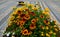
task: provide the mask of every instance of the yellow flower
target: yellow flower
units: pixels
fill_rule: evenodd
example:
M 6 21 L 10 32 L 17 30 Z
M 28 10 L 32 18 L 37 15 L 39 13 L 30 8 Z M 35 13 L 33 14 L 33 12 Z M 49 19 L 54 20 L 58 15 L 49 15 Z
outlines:
M 43 14 L 51 16 L 50 15 L 50 13 L 49 12 L 43 11 Z
M 45 8 L 45 10 L 46 12 L 50 12 L 49 8 Z
M 11 21 L 15 19 L 14 18 L 16 17 L 12 16 L 8 19 Z
M 56 20 L 52 21 L 55 23 L 53 24 L 56 24 Z
M 21 14 L 24 9 L 25 8 L 20 7 L 18 8 L 14 11 L 14 12 L 18 14 Z
M 57 25 L 54 25 L 54 27 L 57 27 Z
M 36 25 L 34 24 L 30 24 L 30 27 L 28 27 L 32 30 L 36 28 Z
M 18 16 L 16 17 L 20 19 L 20 16 Z
M 50 37 L 51 36 L 47 33 L 46 32 L 46 36 Z
M 54 31 L 50 30 L 49 34 L 52 34 L 53 32 Z
M 44 34 L 45 33 L 41 32 L 41 36 L 44 36 Z
M 18 10 L 22 11 L 24 9 L 20 8 L 18 8 L 14 11 L 17 12 Z
M 12 21 L 10 21 L 9 23 L 8 21 L 8 26 L 11 26 L 12 25 Z
M 34 7 L 31 8 L 34 10 L 38 10 L 38 8 Z
M 26 6 L 34 7 L 34 4 L 29 4 Z
M 58 31 L 58 29 L 56 28 L 53 29 L 56 31 Z
M 41 36 L 44 36 L 43 32 L 42 34 L 41 32 Z
M 23 11 L 24 10 L 29 8 L 25 6 L 22 6 Z
M 9 15 L 12 16 L 16 14 L 18 13 L 14 11 Z
M 52 33 L 55 35 L 56 35 L 56 33 Z
M 49 28 L 47 25 L 46 27 L 47 31 Z

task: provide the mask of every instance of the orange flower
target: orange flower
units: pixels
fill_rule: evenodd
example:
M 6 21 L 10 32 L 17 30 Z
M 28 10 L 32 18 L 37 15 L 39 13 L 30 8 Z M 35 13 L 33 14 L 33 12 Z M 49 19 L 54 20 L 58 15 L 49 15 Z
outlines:
M 47 25 L 51 24 L 50 23 L 49 21 L 45 20 L 44 19 L 44 23 Z
M 36 18 L 35 17 L 36 21 L 40 20 L 37 18 Z
M 24 10 L 29 11 L 29 9 L 27 8 Z
M 44 16 L 42 15 L 40 15 L 40 18 L 44 18 Z
M 36 15 L 34 12 L 30 12 L 28 13 L 34 16 Z
M 19 25 L 24 25 L 25 21 L 24 20 L 20 20 L 19 23 Z
M 24 14 L 19 15 L 21 16 L 22 19 L 25 15 L 26 14 Z
M 32 30 L 36 28 L 36 25 L 34 24 L 30 24 L 30 27 L 28 27 Z
M 41 27 L 44 31 L 44 26 L 40 26 L 40 29 Z
M 28 31 L 28 35 L 32 34 L 32 32 L 30 31 Z
M 19 15 L 23 14 L 22 13 L 22 11 L 18 10 L 17 13 Z
M 31 21 L 32 23 L 36 23 L 38 20 L 38 18 L 33 19 Z
M 33 32 L 26 30 L 28 29 L 24 29 L 21 31 L 22 35 L 29 35 Z
M 28 35 L 28 31 L 29 30 L 25 29 L 21 31 L 22 35 Z
M 36 19 L 32 19 L 31 21 L 32 23 L 36 23 Z
M 29 20 L 30 19 L 30 15 L 26 14 L 23 18 L 27 20 Z

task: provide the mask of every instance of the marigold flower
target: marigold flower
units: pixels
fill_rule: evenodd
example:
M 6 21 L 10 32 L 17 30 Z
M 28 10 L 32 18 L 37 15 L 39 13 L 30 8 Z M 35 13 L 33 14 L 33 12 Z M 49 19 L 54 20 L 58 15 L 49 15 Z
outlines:
M 47 25 L 51 24 L 50 23 L 49 21 L 45 20 L 44 19 L 44 23 Z
M 31 21 L 32 23 L 36 23 L 36 19 L 32 19 Z
M 25 29 L 21 31 L 22 35 L 28 35 L 28 31 L 29 30 Z
M 25 21 L 24 20 L 20 20 L 19 23 L 19 25 L 24 25 L 25 23 Z
M 19 15 L 23 14 L 22 13 L 22 11 L 18 10 L 17 13 Z
M 25 15 L 26 14 L 22 14 L 19 16 L 23 18 Z
M 28 29 L 24 29 L 21 31 L 22 35 L 29 35 L 33 32 L 26 30 Z
M 34 16 L 36 15 L 34 12 L 30 12 L 28 13 Z
M 30 15 L 26 14 L 23 18 L 27 20 L 29 20 L 30 19 Z
M 44 26 L 40 26 L 40 28 L 44 29 Z
M 44 16 L 42 15 L 40 15 L 40 18 L 44 18 Z
M 27 8 L 24 10 L 29 11 L 29 9 Z
M 28 31 L 28 35 L 32 34 L 32 32 L 30 31 Z
M 34 24 L 30 24 L 30 27 L 28 27 L 32 30 L 36 28 L 36 25 Z
M 35 17 L 36 21 L 40 20 L 37 18 L 36 18 Z

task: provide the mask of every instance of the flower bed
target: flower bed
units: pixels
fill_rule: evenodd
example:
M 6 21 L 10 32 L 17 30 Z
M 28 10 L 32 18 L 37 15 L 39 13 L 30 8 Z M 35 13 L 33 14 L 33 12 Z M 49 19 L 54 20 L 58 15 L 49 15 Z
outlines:
M 29 4 L 25 4 L 24 6 L 20 7 L 18 7 L 14 8 L 12 14 L 11 14 L 9 19 L 8 22 L 8 27 L 6 29 L 5 33 L 3 33 L 9 37 L 57 37 L 59 30 L 59 28 L 57 26 L 56 21 L 50 19 L 49 9 L 47 8 L 44 9 L 46 10 L 42 10 L 41 7 L 37 6 L 39 5 Z

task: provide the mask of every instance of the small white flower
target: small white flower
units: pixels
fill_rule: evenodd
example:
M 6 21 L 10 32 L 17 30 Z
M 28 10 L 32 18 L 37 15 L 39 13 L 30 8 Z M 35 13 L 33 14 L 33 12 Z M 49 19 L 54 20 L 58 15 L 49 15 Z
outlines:
M 50 20 L 51 23 L 53 20 Z
M 7 36 L 11 35 L 10 34 L 10 33 L 11 32 L 7 33 Z
M 16 34 L 15 33 L 14 31 L 12 35 Z

